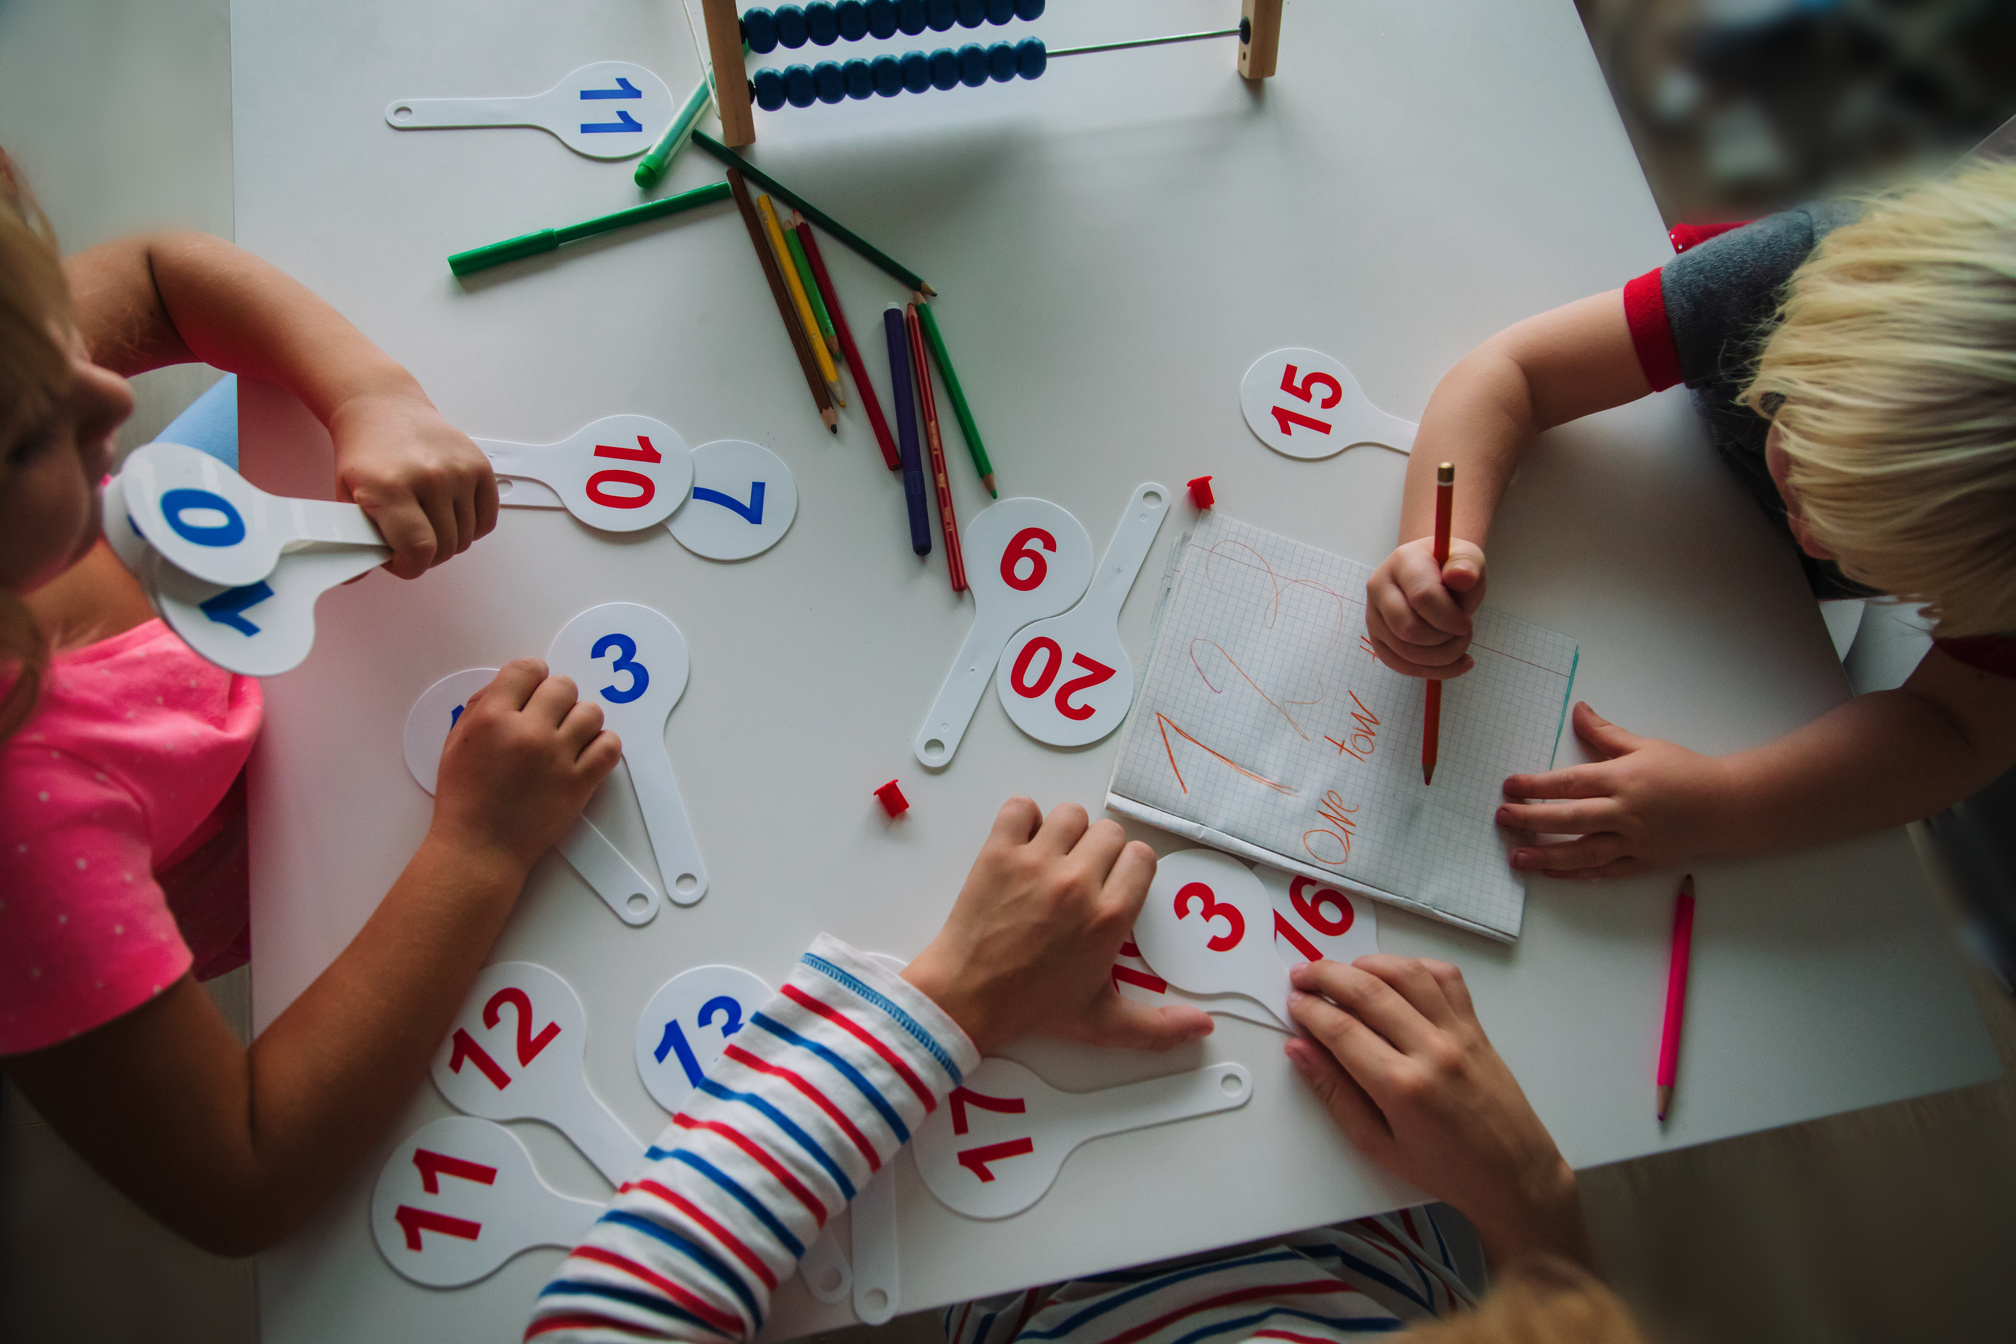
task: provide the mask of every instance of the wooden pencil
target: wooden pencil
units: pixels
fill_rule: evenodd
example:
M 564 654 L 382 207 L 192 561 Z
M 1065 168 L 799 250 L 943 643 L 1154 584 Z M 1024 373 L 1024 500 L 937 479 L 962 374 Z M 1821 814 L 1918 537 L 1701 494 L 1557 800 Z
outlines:
M 823 261 L 811 224 L 794 211 L 794 229 L 835 326 L 844 358 L 851 370 L 865 410 L 888 468 L 893 471 L 901 470 L 901 458 L 866 366 L 862 360 L 841 305 L 837 288 Z
M 982 483 L 992 496 L 998 498 L 992 466 L 934 316 L 920 291 L 913 296 L 931 354 L 945 383 L 957 419 Z
M 929 367 L 916 303 L 906 308 L 906 325 L 911 349 L 912 365 L 936 490 L 951 586 L 955 593 L 966 591 L 967 583 L 961 547 Z
M 839 384 L 838 374 L 819 331 L 813 311 L 791 256 L 773 205 L 767 195 L 756 198 L 758 213 L 792 302 L 821 376 L 826 382 L 834 402 L 841 406 L 846 405 Z
M 1453 463 L 1444 462 L 1438 466 L 1434 555 L 1439 570 L 1447 562 L 1451 541 L 1451 526 L 1453 499 Z M 1441 679 L 1430 679 L 1427 684 L 1423 729 L 1422 757 L 1424 786 L 1431 786 L 1439 749 L 1439 730 L 1442 684 Z
M 792 223 L 786 225 L 780 215 L 779 222 L 802 287 L 805 291 L 821 335 L 829 353 L 839 359 L 844 357 L 823 293 L 811 269 L 797 226 L 802 217 L 794 209 Z
M 729 185 L 789 336 L 822 420 L 830 432 L 837 434 L 837 415 L 832 406 L 830 397 L 821 380 L 805 335 L 794 312 L 755 206 L 739 171 L 731 166 L 728 171 Z

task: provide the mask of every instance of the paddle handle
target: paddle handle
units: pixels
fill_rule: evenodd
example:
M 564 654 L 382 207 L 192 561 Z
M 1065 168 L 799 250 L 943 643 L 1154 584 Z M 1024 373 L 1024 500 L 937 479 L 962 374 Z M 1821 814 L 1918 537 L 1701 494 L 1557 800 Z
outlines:
M 397 129 L 420 129 L 499 126 L 545 126 L 539 109 L 546 100 L 545 94 L 526 97 L 494 98 L 447 98 L 399 99 L 387 105 L 385 119 Z
M 1135 489 L 1094 575 L 1082 605 L 1089 614 L 1116 620 L 1144 562 L 1170 507 L 1170 490 L 1159 483 L 1147 482 Z
M 320 543 L 381 547 L 386 545 L 385 539 L 360 507 L 353 504 L 295 498 L 268 497 L 286 508 L 295 542 Z
M 1251 1077 L 1242 1064 L 1226 1063 L 1092 1093 L 1061 1093 L 1073 1146 L 1097 1138 L 1241 1107 L 1251 1096 Z
M 528 1246 L 552 1246 L 571 1248 L 583 1240 L 606 1208 L 606 1204 L 571 1197 L 554 1192 L 535 1176 L 535 1180 L 545 1196 L 535 1226 L 525 1229 L 523 1245 Z M 620 1185 L 621 1177 L 613 1179 Z
M 644 1153 L 644 1147 L 587 1088 L 584 1077 L 582 1084 L 582 1104 L 569 1116 L 552 1118 L 556 1124 L 612 1185 L 621 1185 L 635 1169 Z
M 665 887 L 665 895 L 680 905 L 697 903 L 707 891 L 707 877 L 680 790 L 660 734 L 650 734 L 645 740 L 625 745 L 624 755 Z M 690 888 L 682 885 L 682 878 L 691 879 Z
M 1001 654 L 1019 625 L 990 618 L 985 610 L 976 605 L 975 620 L 912 746 L 919 762 L 934 769 L 950 763 L 992 678 Z
M 895 1165 L 892 1161 L 870 1179 L 851 1206 L 853 1242 L 853 1301 L 856 1314 L 867 1325 L 882 1325 L 898 1312 L 900 1299 L 897 1204 L 894 1186 Z
M 651 884 L 591 822 L 582 816 L 561 838 L 556 846 L 578 874 L 623 922 L 634 927 L 648 923 L 659 912 L 661 897 Z M 632 897 L 641 897 L 644 904 L 632 910 Z

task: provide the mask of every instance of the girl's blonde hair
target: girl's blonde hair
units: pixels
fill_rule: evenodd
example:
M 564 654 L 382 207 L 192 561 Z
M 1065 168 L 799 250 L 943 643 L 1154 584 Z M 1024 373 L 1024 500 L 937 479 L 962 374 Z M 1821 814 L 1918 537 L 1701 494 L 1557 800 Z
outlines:
M 1475 1310 L 1409 1329 L 1400 1337 L 1412 1344 L 1645 1344 L 1631 1316 L 1619 1299 L 1594 1276 L 1565 1260 L 1550 1256 L 1538 1256 L 1519 1261 L 1496 1276 L 1497 1282 Z
M 0 493 L 10 487 L 12 449 L 28 435 L 39 433 L 56 418 L 68 390 L 71 365 L 55 334 L 71 320 L 69 294 L 53 234 L 10 159 L 0 150 Z M 0 590 L 0 680 L 6 691 L 0 698 L 0 742 L 12 734 L 34 709 L 48 661 L 48 640 L 20 595 Z
M 1887 594 L 1926 605 L 1944 637 L 2016 633 L 2016 165 L 1981 166 L 1865 205 L 1861 218 L 1828 234 L 1795 274 L 1742 400 L 1773 421 L 1790 464 L 1788 478 L 1815 539 L 1833 551 L 1845 575 Z

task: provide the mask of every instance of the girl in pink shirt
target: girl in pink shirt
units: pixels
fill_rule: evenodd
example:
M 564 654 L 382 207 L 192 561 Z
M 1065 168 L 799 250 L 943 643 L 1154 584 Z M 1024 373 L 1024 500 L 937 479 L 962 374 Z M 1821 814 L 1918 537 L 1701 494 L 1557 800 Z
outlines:
M 306 289 L 228 242 L 182 233 L 110 243 L 63 261 L 7 158 L 0 154 L 0 1065 L 84 1158 L 164 1223 L 209 1250 L 248 1254 L 274 1241 L 318 1206 L 407 1098 L 517 899 L 530 864 L 559 837 L 621 753 L 599 710 L 534 660 L 515 661 L 469 703 L 444 748 L 432 826 L 419 851 L 347 950 L 248 1047 L 241 1046 L 195 981 L 244 960 L 245 841 L 242 769 L 261 721 L 259 685 L 200 660 L 159 621 L 101 536 L 97 487 L 111 466 L 111 438 L 134 404 L 124 376 L 170 363 L 200 361 L 286 386 L 330 429 L 339 494 L 365 508 L 395 553 L 386 568 L 410 579 L 457 553 L 494 526 L 498 495 L 484 454 L 440 416 L 410 375 Z

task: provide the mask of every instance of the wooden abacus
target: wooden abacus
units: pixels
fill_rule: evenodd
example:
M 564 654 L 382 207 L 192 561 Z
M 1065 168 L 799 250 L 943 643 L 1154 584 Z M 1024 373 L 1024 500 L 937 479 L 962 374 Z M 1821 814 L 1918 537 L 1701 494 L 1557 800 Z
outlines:
M 1051 59 L 1130 48 L 1223 37 L 1238 37 L 1237 69 L 1249 81 L 1273 75 L 1278 52 L 1282 0 L 1245 0 L 1238 27 L 1114 42 L 1050 51 L 1039 38 L 883 56 L 758 70 L 752 78 L 745 64 L 745 49 L 760 55 L 777 49 L 910 34 L 1034 20 L 1044 12 L 1045 0 L 829 0 L 738 13 L 736 0 L 701 0 L 723 142 L 732 147 L 755 141 L 754 107 L 766 110 L 942 90 L 1041 77 Z

